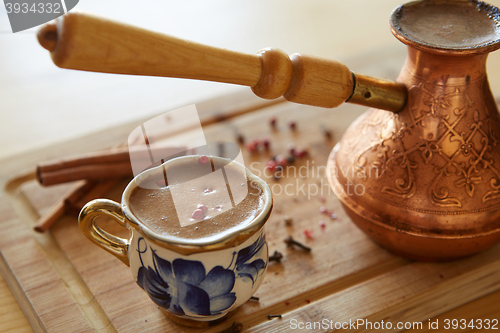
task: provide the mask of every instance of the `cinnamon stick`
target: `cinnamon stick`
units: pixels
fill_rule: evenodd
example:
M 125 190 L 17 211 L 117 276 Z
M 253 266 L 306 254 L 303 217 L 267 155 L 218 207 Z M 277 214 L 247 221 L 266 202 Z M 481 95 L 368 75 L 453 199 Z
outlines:
M 86 180 L 93 180 L 95 181 L 103 179 L 107 179 L 127 177 L 132 177 L 133 175 L 131 164 L 130 162 L 123 162 L 121 163 L 106 163 L 83 165 L 46 172 L 41 171 L 37 173 L 37 177 L 41 185 L 47 186 L 69 182 L 85 179 Z
M 37 173 L 44 172 L 48 172 L 75 167 L 83 165 L 113 163 L 130 162 L 128 147 L 118 147 L 96 152 L 82 154 L 75 156 L 39 163 L 37 166 Z
M 47 213 L 40 217 L 33 227 L 35 231 L 40 232 L 44 232 L 50 228 L 66 211 L 66 201 L 72 202 L 76 202 L 93 184 L 86 181 L 81 181 L 72 186 L 64 196 L 62 200 L 60 200 L 51 207 Z
M 40 232 L 44 232 L 50 228 L 60 217 L 64 215 L 65 211 L 64 201 L 58 201 L 46 214 L 40 217 L 37 221 L 33 227 L 35 231 Z
M 109 180 L 104 180 L 94 184 L 92 187 L 76 200 L 72 200 L 68 197 L 65 201 L 65 212 L 77 216 L 80 212 L 83 207 L 89 202 L 96 199 L 100 198 L 108 192 L 120 182 L 120 179 L 113 179 Z
M 46 232 L 60 217 L 66 213 L 77 216 L 85 204 L 95 199 L 100 198 L 112 189 L 120 180 L 118 179 L 113 179 L 111 180 L 106 180 L 99 182 L 93 182 L 83 181 L 79 182 L 74 186 L 64 195 L 62 199 L 52 206 L 50 210 L 36 222 L 33 228 L 38 232 Z
M 128 177 L 133 176 L 132 167 L 130 160 L 130 155 L 139 163 L 143 162 L 147 165 L 151 164 L 152 150 L 143 145 L 139 146 L 113 148 L 109 150 L 79 155 L 74 157 L 39 163 L 36 172 L 39 183 L 44 186 L 48 186 L 68 182 L 84 179 L 89 180 L 96 180 Z M 180 155 L 186 148 L 180 147 L 167 147 L 157 145 L 153 147 L 155 156 L 170 156 L 177 153 Z
M 49 229 L 51 225 L 65 213 L 71 213 L 77 215 L 86 203 L 103 196 L 117 184 L 121 178 L 133 176 L 132 167 L 129 155 L 133 154 L 134 160 L 144 161 L 146 165 L 150 164 L 153 151 L 150 146 L 138 145 L 128 147 L 120 146 L 104 151 L 79 155 L 74 157 L 39 163 L 37 167 L 37 178 L 40 183 L 45 186 L 74 181 L 81 180 L 66 193 L 62 199 L 52 206 L 50 210 L 35 223 L 34 228 L 37 232 L 43 232 Z M 165 147 L 157 144 L 153 146 L 155 156 L 162 156 L 183 155 L 185 147 Z

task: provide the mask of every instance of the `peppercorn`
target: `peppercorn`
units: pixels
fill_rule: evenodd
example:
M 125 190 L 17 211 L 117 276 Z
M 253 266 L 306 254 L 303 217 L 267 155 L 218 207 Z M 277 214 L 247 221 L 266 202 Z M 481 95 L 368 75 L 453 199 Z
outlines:
M 276 117 L 272 117 L 271 119 L 270 117 L 269 123 L 271 127 L 275 128 L 277 124 L 277 120 Z
M 201 164 L 207 164 L 209 161 L 208 157 L 204 155 L 203 155 L 199 157 L 198 162 Z

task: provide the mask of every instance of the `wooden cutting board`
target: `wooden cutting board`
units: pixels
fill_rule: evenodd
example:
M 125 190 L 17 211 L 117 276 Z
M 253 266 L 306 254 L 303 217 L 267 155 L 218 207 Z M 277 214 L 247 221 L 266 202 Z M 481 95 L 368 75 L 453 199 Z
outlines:
M 1 235 L 0 240 L 0 270 L 36 332 L 81 332 L 88 331 L 111 332 L 211 332 L 234 331 L 237 322 L 248 332 L 288 331 L 298 322 L 346 322 L 365 319 L 371 322 L 421 322 L 467 302 L 500 289 L 500 245 L 468 259 L 441 264 L 413 262 L 394 256 L 372 242 L 352 224 L 329 189 L 324 173 L 328 154 L 347 126 L 365 110 L 361 107 L 345 105 L 335 111 L 282 102 L 266 103 L 247 92 L 196 105 L 206 123 L 213 123 L 203 128 L 208 141 L 236 141 L 236 133 L 240 133 L 248 140 L 267 137 L 271 142 L 270 152 L 250 153 L 243 147 L 245 163 L 256 173 L 263 171 L 263 166 L 270 156 L 286 152 L 289 144 L 308 149 L 309 157 L 295 161 L 296 170 L 307 170 L 308 178 L 299 172 L 276 180 L 263 176 L 273 189 L 275 208 L 266 226 L 270 252 L 279 251 L 285 256 L 281 263 L 270 263 L 264 282 L 256 294 L 258 302 L 249 302 L 230 314 L 225 322 L 204 330 L 178 326 L 167 319 L 157 307 L 136 284 L 127 267 L 110 255 L 92 244 L 80 233 L 75 217 L 65 216 L 56 223 L 50 233 L 36 234 L 31 229 L 33 224 L 67 189 L 69 185 L 42 188 L 35 182 L 32 170 L 36 161 L 105 148 L 124 141 L 136 123 L 75 140 L 14 160 L 1 171 L 2 183 L 6 186 L 0 197 Z M 381 76 L 394 77 L 392 61 L 404 58 L 404 54 L 379 52 L 379 59 L 371 59 L 380 64 Z M 287 249 L 283 240 L 289 235 L 313 248 L 310 254 L 294 249 Z M 107 197 L 119 201 L 125 182 L 108 192 Z M 336 212 L 337 219 L 331 219 L 320 213 L 320 205 Z M 104 226 L 112 232 L 127 234 L 114 224 Z M 272 116 L 279 120 L 274 131 L 267 123 Z M 289 121 L 297 122 L 297 130 L 292 132 L 287 125 Z M 293 219 L 291 227 L 284 224 L 285 215 Z M 331 130 L 332 138 L 325 138 L 323 128 Z M 304 234 L 305 229 L 313 233 L 313 239 L 307 239 Z M 282 318 L 268 319 L 268 315 L 281 314 Z M 319 220 L 325 221 L 325 228 L 320 227 Z M 329 331 L 323 326 L 314 331 Z

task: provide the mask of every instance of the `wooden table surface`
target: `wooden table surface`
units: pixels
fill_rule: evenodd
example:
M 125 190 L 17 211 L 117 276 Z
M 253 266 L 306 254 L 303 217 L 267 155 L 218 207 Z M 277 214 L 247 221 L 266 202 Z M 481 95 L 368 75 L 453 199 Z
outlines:
M 38 45 L 35 36 L 36 28 L 16 34 L 11 34 L 4 6 L 0 8 L 0 164 L 52 144 L 78 137 L 218 96 L 233 93 L 246 88 L 216 83 L 175 79 L 136 77 L 79 72 L 59 69 L 53 65 L 47 52 Z M 350 58 L 363 54 L 369 63 L 371 55 L 386 49 L 404 54 L 405 47 L 394 38 L 388 29 L 388 17 L 400 0 L 310 1 L 289 0 L 269 1 L 259 0 L 240 2 L 219 0 L 213 1 L 170 1 L 84 0 L 76 8 L 194 41 L 253 54 L 266 46 L 279 47 L 289 54 L 297 52 L 339 59 L 349 66 Z M 31 328 L 3 279 L 0 276 L 0 332 L 30 332 Z M 445 319 L 500 318 L 499 291 L 443 314 L 438 318 Z M 490 83 L 495 97 L 500 95 L 500 51 L 490 55 L 488 66 Z M 377 75 L 377 65 L 372 65 L 370 71 L 362 74 Z M 500 7 L 500 0 L 489 2 Z M 8 237 L 8 233 L 3 230 L 1 237 Z M 405 61 L 402 56 L 397 68 Z

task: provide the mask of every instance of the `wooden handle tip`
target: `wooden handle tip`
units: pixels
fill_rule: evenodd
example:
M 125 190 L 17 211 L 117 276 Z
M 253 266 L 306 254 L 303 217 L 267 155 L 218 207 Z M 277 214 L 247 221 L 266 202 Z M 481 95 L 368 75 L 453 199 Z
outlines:
M 37 34 L 37 38 L 41 46 L 51 52 L 55 50 L 57 43 L 58 38 L 57 27 L 55 21 L 43 25 L 38 31 Z
M 34 226 L 33 228 L 36 232 L 40 233 L 44 233 L 46 230 L 47 229 L 41 226 Z

